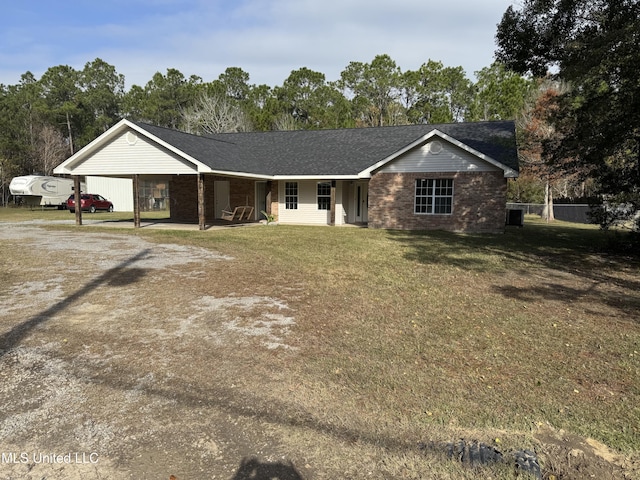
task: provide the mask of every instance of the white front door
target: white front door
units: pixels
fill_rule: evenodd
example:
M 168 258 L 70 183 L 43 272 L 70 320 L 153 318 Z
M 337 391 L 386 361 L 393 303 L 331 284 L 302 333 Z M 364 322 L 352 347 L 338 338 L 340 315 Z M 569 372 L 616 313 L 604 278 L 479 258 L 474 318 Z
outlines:
M 368 182 L 357 182 L 354 189 L 353 196 L 353 203 L 355 215 L 355 223 L 366 223 L 368 220 Z
M 229 196 L 230 188 L 229 181 L 214 181 L 214 200 L 215 218 L 222 218 L 222 211 L 230 208 L 229 201 Z

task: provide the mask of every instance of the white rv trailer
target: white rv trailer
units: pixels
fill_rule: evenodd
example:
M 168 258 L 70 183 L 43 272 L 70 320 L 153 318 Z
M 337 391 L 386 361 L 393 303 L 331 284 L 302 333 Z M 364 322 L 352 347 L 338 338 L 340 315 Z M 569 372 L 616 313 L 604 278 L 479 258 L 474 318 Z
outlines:
M 66 202 L 70 195 L 74 193 L 74 181 L 70 179 L 47 176 L 29 175 L 25 176 L 15 177 L 11 180 L 9 187 L 10 193 L 16 197 L 21 197 L 26 205 L 33 206 L 54 206 L 60 208 L 66 208 Z M 85 184 L 81 182 L 81 190 L 85 191 Z
M 11 195 L 21 198 L 23 203 L 28 206 L 56 206 L 66 208 L 66 201 L 73 193 L 73 179 L 45 176 L 30 175 L 12 178 L 9 188 Z M 131 178 L 123 178 L 86 176 L 81 184 L 81 191 L 85 193 L 92 193 L 99 194 L 110 200 L 117 211 L 133 211 L 133 183 Z M 160 198 L 162 206 L 168 196 L 167 192 L 159 189 L 159 185 L 165 188 L 168 181 L 165 177 L 153 177 L 141 181 L 143 191 L 142 196 L 147 192 L 157 193 L 156 198 Z

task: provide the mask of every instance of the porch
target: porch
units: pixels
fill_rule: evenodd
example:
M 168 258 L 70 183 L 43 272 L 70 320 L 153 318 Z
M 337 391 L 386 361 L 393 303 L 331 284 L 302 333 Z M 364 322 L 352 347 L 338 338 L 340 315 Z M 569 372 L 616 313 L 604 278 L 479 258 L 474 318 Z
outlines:
M 170 179 L 170 218 L 173 222 L 198 223 L 201 229 L 205 229 L 209 226 L 225 225 L 230 223 L 257 222 L 266 218 L 263 212 L 272 216 L 281 224 L 336 225 L 366 225 L 368 220 L 368 180 L 358 180 L 292 179 L 288 180 L 267 180 L 226 176 L 202 174 L 198 175 L 176 175 Z M 239 208 L 252 213 L 243 215 L 241 222 L 229 221 L 229 212 L 235 212 Z

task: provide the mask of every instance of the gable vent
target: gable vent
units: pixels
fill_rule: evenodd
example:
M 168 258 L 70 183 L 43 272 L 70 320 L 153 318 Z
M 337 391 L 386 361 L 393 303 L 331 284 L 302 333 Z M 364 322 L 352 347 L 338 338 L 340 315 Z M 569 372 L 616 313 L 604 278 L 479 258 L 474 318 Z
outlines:
M 441 142 L 437 140 L 435 140 L 429 143 L 429 152 L 432 154 L 436 155 L 442 152 L 443 148 L 443 146 Z

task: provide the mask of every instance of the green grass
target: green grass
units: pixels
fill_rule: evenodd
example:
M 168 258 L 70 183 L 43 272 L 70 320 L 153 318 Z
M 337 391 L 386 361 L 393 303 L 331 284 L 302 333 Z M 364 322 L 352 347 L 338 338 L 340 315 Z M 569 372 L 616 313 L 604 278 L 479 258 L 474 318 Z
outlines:
M 342 402 L 382 409 L 410 423 L 429 425 L 455 425 L 471 429 L 512 429 L 524 431 L 540 421 L 595 437 L 618 449 L 634 449 L 640 442 L 640 384 L 638 380 L 640 352 L 640 277 L 637 264 L 626 258 L 613 258 L 600 252 L 607 240 L 604 233 L 591 226 L 557 223 L 549 225 L 530 220 L 524 229 L 510 229 L 503 235 L 466 235 L 442 232 L 417 232 L 284 226 L 216 232 L 148 232 L 152 237 L 174 239 L 213 248 L 263 264 L 277 285 L 302 286 L 313 298 L 304 326 L 306 335 L 315 335 L 315 344 L 299 374 L 348 389 Z
M 53 208 L 5 207 L 0 207 L 0 222 L 19 222 L 37 220 L 57 221 L 62 220 L 74 220 L 75 214 L 67 210 L 60 210 Z M 133 212 L 105 212 L 99 211 L 92 214 L 88 212 L 82 212 L 83 219 L 118 220 L 129 220 L 133 221 Z M 154 219 L 165 218 L 169 216 L 169 211 L 153 211 L 149 212 L 141 212 L 142 219 Z
M 190 241 L 234 253 L 239 245 L 247 255 L 267 264 L 282 276 L 301 280 L 317 300 L 307 326 L 310 333 L 318 329 L 317 352 L 306 360 L 304 375 L 339 383 L 366 403 L 404 414 L 406 420 L 432 424 L 454 424 L 470 428 L 513 428 L 521 431 L 540 421 L 600 439 L 617 448 L 631 449 L 640 444 L 639 371 L 640 347 L 640 278 L 637 262 L 600 253 L 607 236 L 594 227 L 556 223 L 551 225 L 530 221 L 524 229 L 510 229 L 503 235 L 465 235 L 441 232 L 417 232 L 280 226 L 276 228 L 235 230 L 213 235 L 189 236 Z
M 610 237 L 595 227 L 557 222 L 549 225 L 529 217 L 524 228 L 508 228 L 504 235 L 470 235 L 441 232 L 411 232 L 345 228 L 285 226 L 208 231 L 122 230 L 123 234 L 138 235 L 157 241 L 198 245 L 236 256 L 235 275 L 276 296 L 293 291 L 289 302 L 296 311 L 301 360 L 276 366 L 287 371 L 289 400 L 304 411 L 312 412 L 317 430 L 347 432 L 344 436 L 377 448 L 454 440 L 461 437 L 489 442 L 500 436 L 504 446 L 524 446 L 538 426 L 545 425 L 594 438 L 619 451 L 637 455 L 640 443 L 640 271 L 637 259 L 605 253 Z M 2 211 L 0 221 L 12 221 L 42 215 Z M 324 441 L 293 430 L 289 436 L 299 444 Z M 99 227 L 82 227 L 93 232 Z
M 443 441 L 461 436 L 489 442 L 496 436 L 510 438 L 514 445 L 543 424 L 595 439 L 623 452 L 637 452 L 640 439 L 640 275 L 636 260 L 602 253 L 609 237 L 593 227 L 558 223 L 550 225 L 530 220 L 524 229 L 510 229 L 503 235 L 465 235 L 442 232 L 410 232 L 280 226 L 274 229 L 226 232 L 214 241 L 217 249 L 241 245 L 248 255 L 267 263 L 290 280 L 301 279 L 314 297 L 305 315 L 305 335 L 314 339 L 299 370 L 300 383 L 307 386 L 305 404 L 337 425 L 359 432 L 374 432 L 374 438 Z

